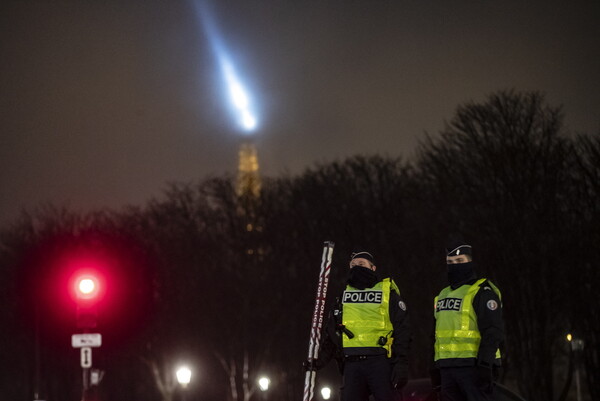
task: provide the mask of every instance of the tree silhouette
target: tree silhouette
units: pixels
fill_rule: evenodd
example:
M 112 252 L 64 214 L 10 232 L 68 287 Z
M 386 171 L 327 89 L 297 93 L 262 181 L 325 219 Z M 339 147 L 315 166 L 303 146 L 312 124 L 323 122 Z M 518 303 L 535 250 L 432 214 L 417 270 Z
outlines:
M 562 133 L 562 115 L 560 109 L 547 106 L 542 95 L 536 92 L 526 93 L 505 91 L 491 95 L 484 104 L 468 103 L 458 108 L 455 116 L 442 132 L 439 140 L 429 139 L 423 144 L 417 169 L 441 221 L 439 226 L 461 230 L 473 242 L 475 255 L 481 273 L 495 281 L 503 292 L 507 337 L 505 361 L 507 374 L 516 375 L 521 392 L 530 400 L 551 400 L 555 389 L 553 360 L 574 320 L 564 301 L 574 289 L 572 276 L 573 260 L 570 252 L 576 239 L 569 230 L 569 188 L 573 187 L 571 158 L 574 148 Z
M 39 330 L 34 325 L 36 288 L 50 288 L 72 250 L 106 258 L 116 279 L 115 307 L 101 321 L 106 344 L 95 355 L 106 376 L 98 391 L 98 399 L 166 401 L 178 398 L 174 374 L 176 364 L 183 360 L 196 367 L 189 391 L 207 400 L 257 400 L 256 380 L 261 373 L 271 376 L 270 398 L 299 400 L 304 380 L 300 362 L 305 359 L 323 240 L 336 242 L 328 304 L 344 289 L 350 252 L 359 246 L 374 253 L 379 274 L 394 277 L 409 308 L 413 337 L 410 364 L 411 378 L 426 376 L 432 361 L 432 300 L 446 282 L 443 246 L 448 232 L 459 231 L 473 243 L 479 275 L 491 278 L 502 290 L 506 325 L 503 381 L 533 401 L 569 398 L 564 363 L 567 332 L 585 341 L 585 375 L 592 397 L 600 397 L 600 305 L 594 291 L 600 281 L 598 268 L 600 229 L 600 135 L 571 137 L 563 130 L 561 108 L 548 106 L 539 92 L 500 91 L 491 95 L 483 102 L 462 104 L 440 133 L 423 141 L 414 161 L 364 154 L 311 167 L 300 174 L 264 179 L 260 194 L 238 194 L 233 176 L 205 178 L 198 183 L 171 183 L 162 195 L 142 205 L 117 212 L 99 211 L 83 215 L 50 206 L 25 215 L 0 232 L 0 323 L 7 334 L 0 338 L 0 395 L 7 399 L 28 399 L 35 388 L 51 398 L 77 399 L 80 374 L 74 351 L 68 348 L 68 338 L 73 332 L 74 309 L 59 308 L 50 293 L 44 295 Z M 336 381 L 338 372 L 324 371 L 323 375 Z

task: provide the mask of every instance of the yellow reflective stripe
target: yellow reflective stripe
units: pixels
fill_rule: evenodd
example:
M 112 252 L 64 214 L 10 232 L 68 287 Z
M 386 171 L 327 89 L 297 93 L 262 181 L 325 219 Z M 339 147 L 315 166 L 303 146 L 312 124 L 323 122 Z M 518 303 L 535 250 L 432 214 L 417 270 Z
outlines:
M 393 338 L 388 336 L 389 332 L 393 331 L 393 326 L 390 319 L 389 312 L 389 304 L 391 288 L 395 288 L 399 295 L 399 290 L 395 283 L 388 278 L 383 280 L 383 306 L 380 310 L 382 314 L 382 317 L 385 323 L 385 329 L 388 333 L 385 334 L 386 339 L 386 344 L 383 345 L 383 347 L 386 351 L 387 357 L 390 358 L 392 353 L 391 348 Z
M 382 302 L 382 306 L 379 310 L 380 314 L 385 322 L 389 310 L 390 288 L 390 280 L 388 279 L 384 279 L 383 282 L 382 289 L 383 293 Z M 389 320 L 389 316 L 388 319 L 386 320 Z
M 501 302 L 502 300 L 502 296 L 500 291 L 492 282 L 488 280 L 488 284 L 489 283 L 491 287 L 495 292 L 498 296 Z
M 479 331 L 475 330 L 439 330 L 435 332 L 438 339 L 449 338 L 453 338 L 455 339 L 460 338 L 464 338 L 469 340 L 475 338 L 481 338 Z
M 468 330 L 471 317 L 472 304 L 474 296 L 479 289 L 480 284 L 484 282 L 487 279 L 478 279 L 474 284 L 470 286 L 464 298 L 463 299 L 461 313 L 461 330 Z
M 452 343 L 448 344 L 440 344 L 438 348 L 439 351 L 442 352 L 446 351 L 447 352 L 462 352 L 466 351 L 473 352 L 477 352 L 479 347 L 479 344 L 466 343 L 460 344 L 455 343 Z
M 396 291 L 400 296 L 400 292 L 399 288 L 396 283 L 388 278 L 389 279 L 384 279 L 390 281 L 390 289 Z

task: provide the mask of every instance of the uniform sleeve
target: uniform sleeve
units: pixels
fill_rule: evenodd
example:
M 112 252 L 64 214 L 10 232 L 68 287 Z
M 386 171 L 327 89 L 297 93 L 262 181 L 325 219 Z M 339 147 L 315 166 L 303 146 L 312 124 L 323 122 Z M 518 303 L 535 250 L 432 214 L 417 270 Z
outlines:
M 336 354 L 336 347 L 334 342 L 330 335 L 328 330 L 324 330 L 323 335 L 321 339 L 320 350 L 318 358 L 320 366 L 324 366 L 328 364 L 332 358 L 334 358 Z
M 322 331 L 322 335 L 320 343 L 319 362 L 319 366 L 324 366 L 329 363 L 331 359 L 335 358 L 339 362 L 341 355 L 341 347 L 339 334 L 336 330 L 336 319 L 334 315 L 334 310 L 342 307 L 337 299 L 336 302 L 329 313 L 327 322 Z
M 481 340 L 477 359 L 478 364 L 482 364 L 490 366 L 494 363 L 496 351 L 504 340 L 504 327 L 502 315 L 502 306 L 500 298 L 487 282 L 484 282 L 473 300 L 473 305 L 477 318 L 477 322 L 481 337 Z
M 390 303 L 389 308 L 390 318 L 393 328 L 392 358 L 405 360 L 407 362 L 408 353 L 411 340 L 411 334 L 407 309 L 406 305 L 399 294 L 395 291 L 391 291 L 390 296 Z

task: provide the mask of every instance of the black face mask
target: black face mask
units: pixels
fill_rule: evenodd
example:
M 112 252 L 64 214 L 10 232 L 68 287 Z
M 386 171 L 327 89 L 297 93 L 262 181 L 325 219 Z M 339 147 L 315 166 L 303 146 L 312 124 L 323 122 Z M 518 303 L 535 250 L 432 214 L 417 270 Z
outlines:
M 353 287 L 362 290 L 373 287 L 379 280 L 375 272 L 368 268 L 360 266 L 355 266 L 350 269 L 349 277 L 347 281 L 348 284 Z
M 468 263 L 451 264 L 447 264 L 448 280 L 452 288 L 456 288 L 462 285 L 471 280 L 476 278 L 474 267 L 475 267 L 473 262 L 466 262 Z

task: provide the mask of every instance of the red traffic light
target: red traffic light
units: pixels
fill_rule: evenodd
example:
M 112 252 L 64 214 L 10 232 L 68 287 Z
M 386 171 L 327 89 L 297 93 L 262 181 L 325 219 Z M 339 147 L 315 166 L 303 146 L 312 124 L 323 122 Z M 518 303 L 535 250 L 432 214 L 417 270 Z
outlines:
M 77 327 L 87 330 L 96 327 L 97 323 L 97 306 L 104 292 L 104 282 L 100 273 L 97 271 L 89 269 L 82 269 L 74 273 L 72 277 L 71 286 L 76 302 L 76 313 Z
M 75 281 L 76 288 L 75 289 L 78 298 L 83 299 L 90 299 L 95 298 L 98 294 L 100 289 L 98 280 L 95 276 L 91 275 L 83 275 L 77 277 Z
M 83 302 L 87 304 L 96 303 L 102 299 L 106 290 L 104 277 L 102 273 L 96 269 L 89 269 L 80 269 L 72 273 L 69 283 L 69 291 L 75 302 L 79 304 L 79 303 Z

